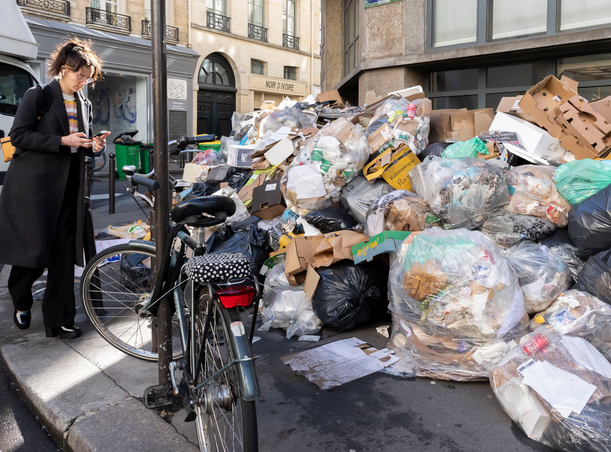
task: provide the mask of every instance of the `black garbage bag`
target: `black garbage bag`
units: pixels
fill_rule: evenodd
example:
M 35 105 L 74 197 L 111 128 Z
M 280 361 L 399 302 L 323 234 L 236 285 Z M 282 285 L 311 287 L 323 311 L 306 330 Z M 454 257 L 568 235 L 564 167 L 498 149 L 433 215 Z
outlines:
M 588 257 L 611 248 L 611 184 L 607 188 L 593 195 L 580 203 L 572 206 L 569 212 L 568 227 L 570 237 L 583 255 Z
M 152 274 L 151 269 L 151 263 L 145 261 L 150 257 L 146 255 L 136 254 L 121 254 L 120 271 L 120 276 L 121 284 L 126 288 L 130 290 L 136 290 L 146 288 L 151 285 L 151 278 Z
M 340 207 L 327 207 L 310 212 L 303 218 L 310 224 L 318 229 L 323 233 L 328 233 L 343 230 L 352 230 L 359 224 L 350 214 L 348 211 Z
M 223 226 L 212 234 L 206 243 L 206 246 L 210 254 L 227 253 L 235 254 L 250 259 L 251 272 L 255 275 L 259 275 L 260 269 L 272 250 L 269 241 L 269 234 L 265 231 L 258 228 L 257 224 L 260 220 L 259 218 L 252 216 L 247 219 L 232 226 Z
M 587 292 L 605 302 L 611 304 L 611 250 L 607 250 L 590 257 L 579 274 L 577 279 L 578 285 L 578 289 Z
M 452 143 L 440 142 L 431 144 L 424 149 L 418 156 L 421 161 L 426 157 L 430 155 L 435 155 L 433 156 L 441 157 L 443 151 Z
M 317 317 L 326 325 L 340 332 L 349 330 L 369 321 L 383 316 L 386 312 L 388 304 L 387 292 L 388 268 L 378 262 L 374 262 L 357 265 L 350 261 L 341 261 L 327 268 L 316 269 L 321 278 L 312 299 L 313 308 Z

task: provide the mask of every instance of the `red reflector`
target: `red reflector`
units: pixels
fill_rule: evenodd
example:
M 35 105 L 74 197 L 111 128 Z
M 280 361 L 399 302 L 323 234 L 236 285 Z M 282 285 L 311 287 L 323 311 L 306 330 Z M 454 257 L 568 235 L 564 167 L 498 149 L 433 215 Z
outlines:
M 232 308 L 238 306 L 248 306 L 251 304 L 255 294 L 255 288 L 248 286 L 235 286 L 220 290 L 217 293 L 222 304 L 226 308 Z

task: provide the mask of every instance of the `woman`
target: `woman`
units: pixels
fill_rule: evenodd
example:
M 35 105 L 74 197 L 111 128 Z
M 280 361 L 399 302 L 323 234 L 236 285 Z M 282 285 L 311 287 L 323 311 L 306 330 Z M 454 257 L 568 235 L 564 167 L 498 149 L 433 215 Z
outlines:
M 89 42 L 72 39 L 57 48 L 50 61 L 48 74 L 55 79 L 44 87 L 38 86 L 28 90 L 19 105 L 10 134 L 11 140 L 16 149 L 7 173 L 0 199 L 0 263 L 12 265 L 8 286 L 15 308 L 13 319 L 18 329 L 26 329 L 30 326 L 33 301 L 31 289 L 34 282 L 48 269 L 47 284 L 42 307 L 46 337 L 75 338 L 80 336 L 80 329 L 75 325 L 74 264 L 83 266 L 84 189 L 83 183 L 84 161 L 86 156 L 92 157 L 92 146 L 96 152 L 104 150 L 106 138 L 110 132 L 100 137 L 92 137 L 92 105 L 80 91 L 83 87 L 99 78 L 101 74 L 101 58 L 93 52 Z

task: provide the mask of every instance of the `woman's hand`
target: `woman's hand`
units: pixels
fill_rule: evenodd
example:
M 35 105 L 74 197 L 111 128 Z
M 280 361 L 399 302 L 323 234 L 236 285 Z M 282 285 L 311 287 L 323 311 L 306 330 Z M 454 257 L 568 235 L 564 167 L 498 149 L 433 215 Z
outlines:
M 94 152 L 101 152 L 106 144 L 106 138 L 111 134 L 110 130 L 103 135 L 96 137 L 93 138 L 94 142 Z
M 93 143 L 91 139 L 87 138 L 86 134 L 82 132 L 77 132 L 61 138 L 61 145 L 63 145 L 77 148 L 80 147 L 91 147 Z

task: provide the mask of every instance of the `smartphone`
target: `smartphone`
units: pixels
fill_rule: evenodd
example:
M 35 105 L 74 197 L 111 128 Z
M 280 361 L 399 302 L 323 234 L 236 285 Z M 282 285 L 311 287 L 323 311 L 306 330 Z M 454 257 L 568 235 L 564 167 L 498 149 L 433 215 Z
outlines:
M 99 137 L 106 134 L 108 132 L 106 131 L 102 131 L 94 135 L 94 137 Z

